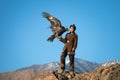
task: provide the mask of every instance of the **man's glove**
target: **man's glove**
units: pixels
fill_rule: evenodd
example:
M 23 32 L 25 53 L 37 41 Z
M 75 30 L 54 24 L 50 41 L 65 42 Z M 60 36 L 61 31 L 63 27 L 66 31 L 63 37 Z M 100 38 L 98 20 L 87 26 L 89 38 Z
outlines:
M 76 49 L 72 48 L 72 52 L 75 52 L 75 50 Z

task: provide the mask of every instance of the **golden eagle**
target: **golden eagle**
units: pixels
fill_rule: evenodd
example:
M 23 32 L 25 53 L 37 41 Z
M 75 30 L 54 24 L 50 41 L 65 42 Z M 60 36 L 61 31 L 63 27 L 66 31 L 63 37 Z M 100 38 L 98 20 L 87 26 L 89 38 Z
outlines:
M 47 41 L 51 41 L 51 43 L 54 39 L 55 38 L 62 35 L 64 32 L 68 31 L 68 28 L 66 28 L 63 26 L 62 26 L 60 21 L 59 20 L 48 13 L 46 12 L 41 13 L 43 14 L 43 18 L 44 17 L 49 21 L 50 21 L 51 24 L 50 27 L 53 33 L 47 40 Z

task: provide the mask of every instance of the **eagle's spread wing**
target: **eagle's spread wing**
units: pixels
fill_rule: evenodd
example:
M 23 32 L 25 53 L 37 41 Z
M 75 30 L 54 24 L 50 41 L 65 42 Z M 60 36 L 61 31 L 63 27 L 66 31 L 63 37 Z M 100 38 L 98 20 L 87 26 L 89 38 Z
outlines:
M 47 12 L 43 12 L 43 17 L 45 17 L 49 22 L 50 20 L 51 25 L 50 28 L 52 29 L 53 33 L 47 40 L 49 41 L 53 41 L 55 37 L 56 38 L 57 36 L 61 36 L 65 31 L 68 31 L 68 29 L 62 26 L 60 21 L 59 20 L 48 13 Z
M 43 12 L 43 17 L 47 18 L 47 20 L 49 20 L 51 24 L 50 28 L 51 28 L 53 32 L 55 32 L 59 31 L 59 30 L 61 26 L 61 22 L 59 20 L 48 13 L 47 12 Z

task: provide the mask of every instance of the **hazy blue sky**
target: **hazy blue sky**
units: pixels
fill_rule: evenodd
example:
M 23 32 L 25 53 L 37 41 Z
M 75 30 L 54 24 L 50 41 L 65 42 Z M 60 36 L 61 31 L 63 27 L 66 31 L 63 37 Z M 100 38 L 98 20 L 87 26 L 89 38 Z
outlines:
M 87 60 L 89 61 L 101 63 L 110 60 L 120 60 L 120 0 L 0 0 L 0 72 L 4 72 L 11 71 L 21 68 L 33 65 L 34 64 L 41 64 L 48 63 L 53 61 L 57 61 L 59 62 L 60 55 L 64 44 L 55 39 L 53 43 L 48 42 L 46 41 L 48 37 L 52 34 L 51 30 L 48 28 L 50 24 L 46 19 L 42 17 L 41 13 L 44 11 L 48 12 L 59 19 L 64 26 L 69 27 L 70 24 L 76 24 L 77 28 L 76 32 L 78 35 L 79 39 L 75 57 Z M 63 36 L 64 37 L 65 33 Z

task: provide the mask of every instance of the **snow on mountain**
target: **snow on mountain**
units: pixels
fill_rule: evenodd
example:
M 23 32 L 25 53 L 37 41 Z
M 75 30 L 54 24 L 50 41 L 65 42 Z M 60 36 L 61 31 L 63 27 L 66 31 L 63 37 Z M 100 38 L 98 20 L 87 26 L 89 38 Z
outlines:
M 108 61 L 104 63 L 100 64 L 103 66 L 109 66 L 115 64 L 120 64 L 120 60 L 111 60 L 109 61 Z
M 52 69 L 53 70 L 58 69 L 60 64 L 57 62 L 51 62 L 53 63 L 48 63 L 46 69 L 47 70 L 51 70 Z

